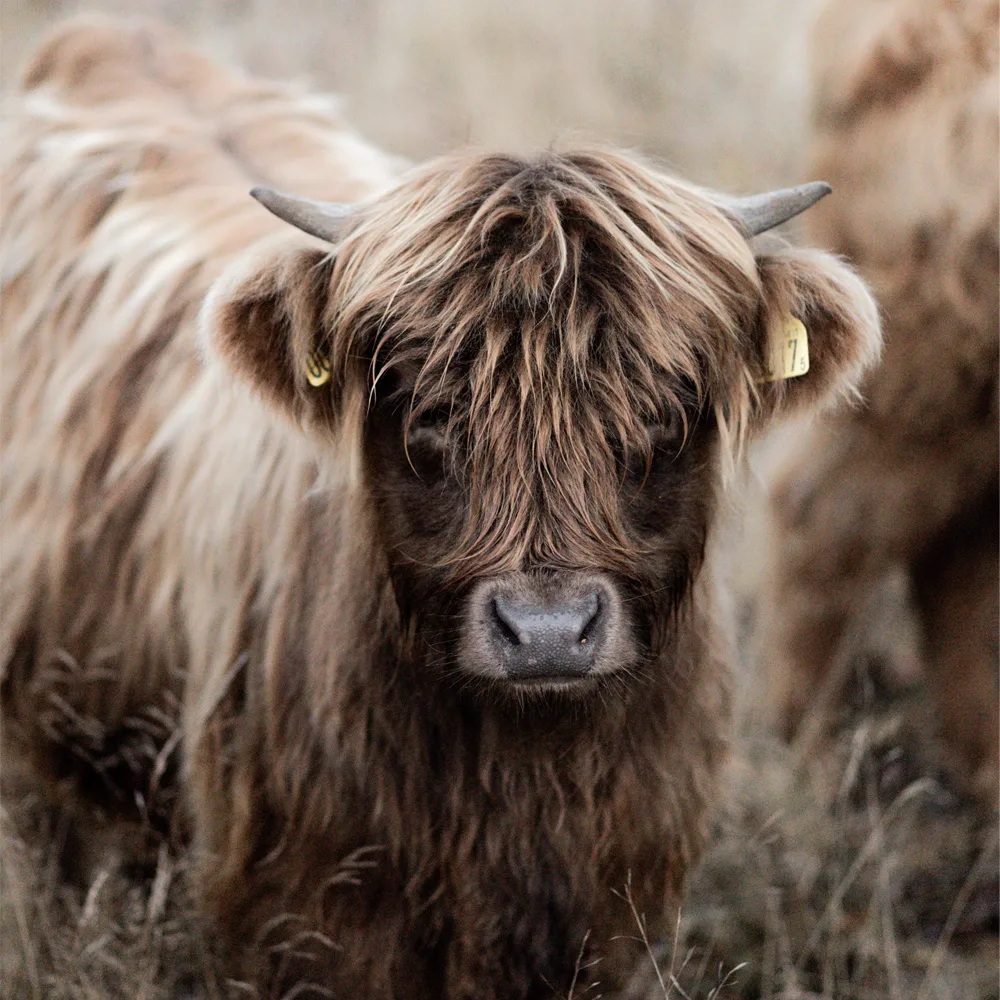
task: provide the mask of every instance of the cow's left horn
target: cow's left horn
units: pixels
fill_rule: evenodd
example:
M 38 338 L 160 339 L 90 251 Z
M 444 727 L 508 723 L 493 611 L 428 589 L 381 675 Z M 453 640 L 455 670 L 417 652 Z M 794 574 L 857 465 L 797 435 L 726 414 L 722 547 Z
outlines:
M 344 221 L 354 212 L 354 206 L 348 204 L 315 200 L 283 193 L 267 187 L 257 186 L 250 191 L 250 195 L 276 216 L 305 232 L 327 242 L 336 242 Z
M 781 224 L 808 209 L 833 190 L 826 182 L 811 182 L 799 186 L 732 200 L 726 203 L 724 207 L 734 214 L 750 236 L 756 236 Z

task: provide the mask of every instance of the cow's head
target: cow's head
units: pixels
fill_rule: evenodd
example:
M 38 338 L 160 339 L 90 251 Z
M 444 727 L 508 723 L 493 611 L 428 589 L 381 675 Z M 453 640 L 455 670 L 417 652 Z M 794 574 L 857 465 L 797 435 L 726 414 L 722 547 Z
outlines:
M 362 208 L 310 203 L 264 191 L 258 197 L 281 217 L 334 246 L 296 244 L 253 262 L 219 284 L 209 303 L 207 328 L 215 350 L 268 401 L 317 436 L 360 426 L 365 485 L 375 506 L 401 610 L 423 651 L 422 661 L 497 692 L 581 692 L 650 671 L 668 644 L 701 563 L 722 463 L 780 410 L 812 407 L 850 388 L 879 348 L 877 313 L 863 285 L 843 264 L 819 252 L 751 244 L 752 236 L 799 212 L 824 192 L 822 184 L 796 192 L 726 203 L 618 153 L 589 151 L 527 160 L 506 156 L 456 156 L 418 170 L 393 190 Z M 790 315 L 808 330 L 811 368 L 803 377 L 764 382 L 768 353 Z

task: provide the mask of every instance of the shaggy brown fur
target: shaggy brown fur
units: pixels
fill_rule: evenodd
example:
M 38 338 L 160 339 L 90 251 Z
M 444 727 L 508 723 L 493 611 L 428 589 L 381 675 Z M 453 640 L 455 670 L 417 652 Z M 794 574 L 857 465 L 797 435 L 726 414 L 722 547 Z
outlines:
M 701 841 L 727 734 L 726 647 L 715 613 L 711 526 L 723 465 L 780 410 L 808 409 L 849 390 L 879 348 L 877 316 L 865 289 L 846 267 L 819 252 L 753 247 L 709 196 L 614 151 L 551 152 L 533 159 L 461 154 L 398 177 L 320 101 L 218 69 L 164 31 L 84 22 L 65 27 L 40 50 L 11 109 L 4 145 L 4 691 L 6 710 L 50 781 L 71 775 L 91 793 L 126 787 L 144 807 L 167 780 L 174 747 L 147 753 L 149 728 L 125 724 L 176 697 L 182 699 L 183 793 L 198 864 L 197 887 L 239 971 L 282 988 L 309 982 L 352 997 L 534 997 L 567 987 L 587 931 L 606 986 L 621 979 L 634 953 L 627 905 L 614 894 L 628 882 L 653 934 L 667 925 Z M 632 658 L 581 694 L 516 690 L 474 676 L 463 642 L 476 583 L 512 574 L 544 582 L 563 572 L 612 580 Z M 255 181 L 344 202 L 366 197 L 334 250 L 286 228 L 246 196 Z M 792 311 L 811 331 L 812 370 L 804 379 L 758 385 L 771 332 Z M 328 353 L 334 377 L 318 390 L 305 381 L 307 354 Z M 68 727 L 75 747 L 92 720 L 92 751 L 76 762 L 59 749 Z M 132 762 L 134 774 L 110 774 L 109 760 Z
M 794 728 L 829 667 L 845 625 L 877 576 L 901 562 L 912 572 L 926 631 L 926 670 L 939 699 L 941 725 L 972 783 L 995 798 L 998 756 L 998 570 L 998 6 L 996 2 L 838 0 L 818 26 L 814 48 L 819 59 L 818 139 L 811 163 L 846 196 L 808 216 L 811 236 L 854 261 L 872 284 L 888 319 L 885 363 L 864 382 L 865 408 L 842 413 L 803 436 L 785 460 L 773 491 L 774 561 L 769 585 L 770 639 L 766 645 L 785 725 Z

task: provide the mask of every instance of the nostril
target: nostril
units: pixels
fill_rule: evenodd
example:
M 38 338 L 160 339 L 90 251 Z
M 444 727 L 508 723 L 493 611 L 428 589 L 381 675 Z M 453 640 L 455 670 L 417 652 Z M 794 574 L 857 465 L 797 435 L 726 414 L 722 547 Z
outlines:
M 593 609 L 579 634 L 577 641 L 579 645 L 586 646 L 591 643 L 598 625 L 602 610 L 602 607 L 599 594 L 594 593 L 588 599 L 588 605 L 592 605 Z M 584 612 L 590 611 L 589 606 Z
M 491 603 L 491 607 L 494 624 L 502 637 L 512 646 L 521 646 L 521 640 L 517 631 L 505 616 L 504 612 L 499 603 L 498 599 L 494 599 Z

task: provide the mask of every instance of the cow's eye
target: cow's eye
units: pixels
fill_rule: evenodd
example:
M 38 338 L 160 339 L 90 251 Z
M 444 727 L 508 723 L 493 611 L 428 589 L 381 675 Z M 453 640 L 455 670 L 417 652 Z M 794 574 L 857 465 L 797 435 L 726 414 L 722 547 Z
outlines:
M 668 413 L 660 420 L 646 425 L 647 445 L 643 448 L 634 450 L 629 454 L 628 469 L 628 477 L 636 486 L 644 483 L 649 477 L 672 463 L 677 457 L 683 445 L 685 433 L 684 417 L 679 413 Z
M 683 444 L 686 430 L 685 420 L 681 412 L 673 410 L 664 415 L 662 419 L 646 427 L 654 457 L 659 453 L 664 457 L 672 458 L 676 456 Z
M 406 450 L 411 467 L 422 478 L 430 479 L 443 477 L 446 473 L 447 433 L 449 414 L 448 410 L 433 410 L 416 415 L 411 421 L 406 430 Z

